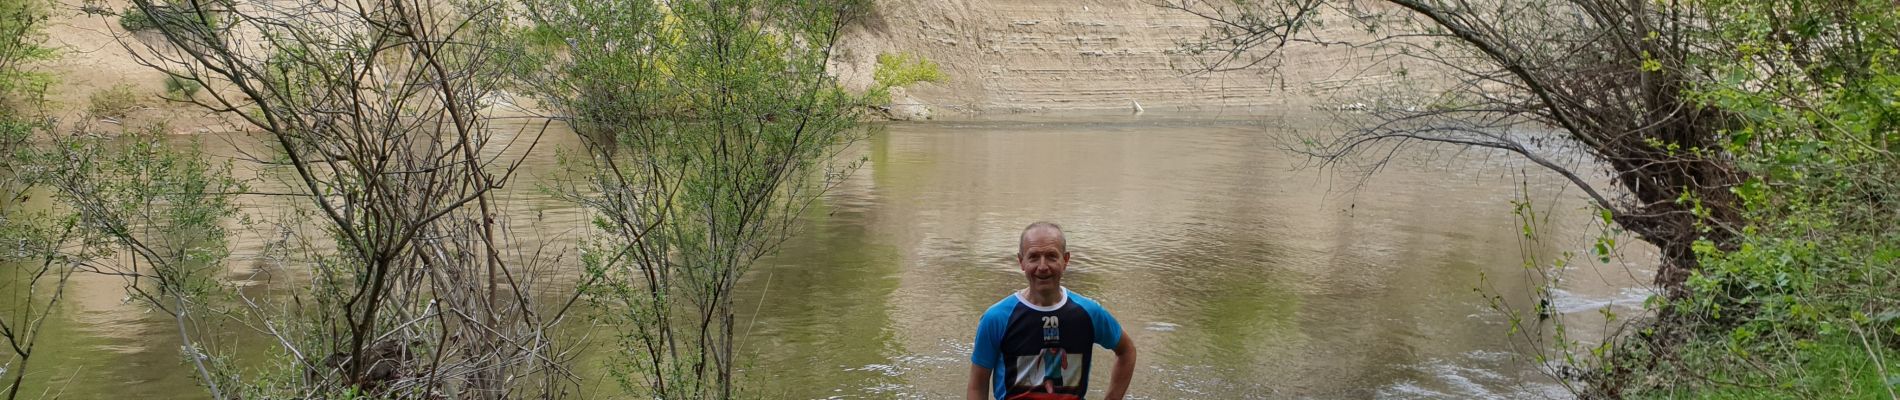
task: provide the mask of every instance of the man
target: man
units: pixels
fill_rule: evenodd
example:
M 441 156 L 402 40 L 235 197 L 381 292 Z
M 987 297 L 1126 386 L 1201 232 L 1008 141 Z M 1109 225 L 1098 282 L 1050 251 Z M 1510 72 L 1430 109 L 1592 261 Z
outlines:
M 1054 223 L 1037 222 L 1025 228 L 1019 239 L 1018 264 L 1028 282 L 1028 287 L 1003 299 L 988 309 L 980 320 L 976 336 L 967 398 L 971 400 L 993 398 L 1002 400 L 1079 399 L 1086 393 L 1092 352 L 1091 344 L 1098 344 L 1114 352 L 1116 356 L 1106 399 L 1122 400 L 1133 373 L 1136 357 L 1135 345 L 1112 316 L 1092 300 L 1069 291 L 1059 284 L 1070 258 L 1061 228 Z

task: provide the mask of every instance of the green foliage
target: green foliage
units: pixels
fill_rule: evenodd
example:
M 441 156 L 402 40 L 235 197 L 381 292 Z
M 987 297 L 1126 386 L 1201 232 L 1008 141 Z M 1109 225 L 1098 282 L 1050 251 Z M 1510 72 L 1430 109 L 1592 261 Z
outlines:
M 127 299 L 183 320 L 207 304 L 183 301 L 219 290 L 218 277 L 228 250 L 223 222 L 236 211 L 227 196 L 241 188 L 228 175 L 228 168 L 205 161 L 194 149 L 169 144 L 158 125 L 117 138 L 52 134 L 50 127 L 0 119 L 0 196 L 0 233 L 9 239 L 0 257 L 0 268 L 31 276 L 30 280 L 16 280 L 27 308 L 9 308 L 6 321 L 42 320 L 54 310 L 67 276 L 77 271 L 96 271 L 103 275 L 124 279 Z M 20 361 L 29 358 L 38 323 L 0 331 Z M 201 349 L 198 340 L 182 337 L 186 349 Z M 26 371 L 20 370 L 10 385 L 17 390 Z M 37 206 L 25 206 L 34 197 L 40 198 Z M 35 312 L 32 302 L 45 304 Z M 50 299 L 40 299 L 38 294 L 50 293 Z M 189 355 L 203 350 L 187 350 Z
M 60 170 L 46 158 L 36 135 L 49 129 L 44 124 L 32 122 L 17 106 L 20 100 L 37 104 L 51 80 L 51 75 L 26 70 L 23 66 L 32 61 L 52 59 L 54 53 L 39 44 L 49 4 L 39 0 L 0 0 L 0 239 L 0 273 L 7 284 L 0 295 L 0 349 L 0 388 L 0 394 L 9 399 L 18 399 L 28 376 L 35 373 L 30 362 L 41 334 L 41 323 L 58 310 L 66 282 L 73 272 L 62 255 L 74 234 L 83 230 L 76 217 L 68 213 L 60 213 L 43 206 L 44 186 Z
M 186 99 L 193 98 L 203 88 L 202 84 L 198 81 L 168 74 L 163 81 L 164 90 L 169 95 L 174 96 L 175 99 L 179 98 Z
M 152 5 L 153 12 L 149 13 L 137 6 L 130 6 L 121 11 L 118 23 L 122 29 L 128 32 L 135 32 L 157 30 L 163 27 L 170 27 L 174 29 L 191 29 L 201 27 L 214 31 L 218 29 L 221 25 L 219 14 L 214 12 L 197 12 L 187 8 L 171 5 Z
M 24 66 L 28 63 L 53 59 L 57 54 L 42 44 L 44 23 L 48 17 L 50 2 L 42 0 L 0 0 L 0 100 L 9 103 L 22 100 L 38 101 L 55 79 L 52 74 L 27 70 Z M 16 111 L 11 103 L 3 107 L 9 116 Z
M 869 6 L 863 1 L 748 1 L 542 0 L 528 6 L 545 11 L 533 22 L 567 42 L 569 55 L 533 80 L 552 82 L 537 92 L 570 118 L 587 145 L 589 158 L 573 168 L 589 187 L 567 189 L 567 196 L 601 214 L 594 225 L 605 235 L 589 245 L 582 262 L 592 283 L 584 287 L 589 299 L 608 311 L 601 320 L 619 329 L 620 358 L 610 365 L 618 382 L 637 397 L 677 399 L 734 396 L 736 385 L 731 291 L 753 261 L 771 252 L 786 238 L 800 212 L 856 164 L 833 165 L 832 155 L 855 137 L 858 99 L 844 94 L 823 69 L 844 22 Z
M 89 105 L 87 110 L 90 115 L 97 117 L 122 118 L 141 106 L 140 96 L 130 84 L 118 84 L 107 89 L 95 92 L 89 96 Z
M 1479 285 L 1473 291 L 1483 297 L 1487 308 L 1507 318 L 1509 325 L 1505 335 L 1514 341 L 1520 341 L 1538 364 L 1577 365 L 1587 361 L 1581 352 L 1587 349 L 1594 355 L 1603 347 L 1592 347 L 1571 336 L 1563 318 L 1550 319 L 1558 310 L 1551 309 L 1549 300 L 1562 283 L 1562 272 L 1569 268 L 1576 254 L 1567 251 L 1554 255 L 1545 255 L 1540 249 L 1547 247 L 1546 227 L 1551 223 L 1552 209 L 1546 207 L 1541 210 L 1533 200 L 1527 177 L 1520 184 L 1517 199 L 1511 201 L 1512 211 L 1518 221 L 1518 248 L 1523 256 L 1521 267 L 1525 281 L 1537 283 L 1531 289 L 1531 303 L 1515 304 L 1498 291 L 1493 277 L 1481 272 Z M 1607 308 L 1603 310 L 1606 319 L 1615 317 Z M 1550 329 L 1543 329 L 1548 322 Z
M 894 54 L 886 53 L 878 55 L 876 67 L 873 74 L 874 85 L 867 95 L 867 102 L 874 104 L 886 104 L 891 102 L 889 88 L 906 86 L 919 82 L 941 82 L 947 79 L 938 64 L 914 53 L 902 52 Z
M 228 197 L 242 188 L 230 175 L 230 165 L 208 162 L 193 145 L 181 146 L 167 142 L 162 125 L 153 125 L 116 139 L 87 136 L 59 137 L 53 144 L 55 148 L 42 159 L 55 164 L 58 171 L 51 186 L 58 187 L 58 200 L 82 218 L 85 226 L 98 230 L 98 245 L 119 249 L 141 259 L 146 277 L 157 285 L 154 292 L 136 291 L 134 296 L 144 296 L 155 303 L 171 303 L 173 299 L 162 297 L 176 292 L 194 296 L 216 288 L 216 274 L 228 252 L 223 221 L 237 212 Z
M 523 42 L 534 47 L 544 49 L 560 49 L 566 47 L 566 42 L 560 31 L 549 26 L 537 24 L 524 28 L 518 30 L 517 34 Z
M 326 94 L 325 85 L 343 84 L 338 77 L 324 73 L 325 69 L 353 68 L 365 51 L 359 47 L 348 47 L 340 48 L 324 46 L 320 43 L 310 43 L 282 38 L 277 34 L 266 32 L 264 36 L 275 39 L 277 44 L 263 63 L 260 91 L 271 100 L 284 102 L 281 107 L 295 109 L 309 106 L 308 102 L 312 102 Z
M 1726 347 L 1727 341 L 1699 340 L 1687 344 L 1680 351 L 1684 363 L 1681 370 L 1669 372 L 1683 374 L 1683 381 L 1670 386 L 1655 388 L 1631 397 L 1666 399 L 1710 399 L 1762 400 L 1800 398 L 1827 399 L 1890 399 L 1884 387 L 1891 387 L 1892 383 L 1883 381 L 1872 363 L 1866 348 L 1855 335 L 1812 338 L 1798 343 L 1799 348 L 1785 351 L 1799 357 L 1777 358 L 1773 364 L 1760 364 L 1753 368 L 1747 366 L 1714 364 L 1718 360 L 1738 361 L 1742 358 Z M 1900 354 L 1890 351 L 1885 355 L 1889 359 Z
M 35 135 L 42 131 L 42 127 L 23 121 L 9 118 L 0 120 L 0 237 L 12 238 L 11 243 L 0 243 L 0 265 L 10 262 L 24 262 L 55 254 L 61 241 L 56 216 L 29 204 L 35 196 L 44 196 L 44 185 L 56 171 L 44 163 Z
M 142 10 L 135 7 L 129 7 L 120 12 L 118 24 L 121 28 L 129 32 L 135 32 L 158 28 L 157 24 L 152 17 Z
M 41 205 L 47 202 L 33 200 L 35 196 L 44 196 L 46 191 L 43 186 L 55 172 L 44 163 L 34 136 L 42 127 L 9 118 L 0 119 L 0 238 L 7 238 L 0 245 L 0 279 L 4 279 L 6 290 L 0 292 L 0 350 L 0 393 L 0 398 L 18 399 L 21 385 L 28 384 L 37 341 L 42 336 L 39 321 L 43 321 L 58 310 L 64 287 L 73 270 L 61 254 L 73 233 L 79 230 L 77 219 L 68 214 L 54 212 Z
M 271 344 L 283 351 L 265 355 L 254 368 L 236 369 L 212 361 L 207 383 L 233 376 L 257 376 L 263 379 L 226 381 L 232 397 L 207 384 L 216 398 L 489 397 L 553 397 L 565 390 L 563 349 L 544 334 L 565 318 L 537 304 L 541 297 L 525 295 L 541 274 L 516 263 L 539 265 L 540 259 L 513 257 L 514 242 L 496 202 L 520 165 L 519 155 L 497 155 L 501 148 L 534 148 L 538 138 L 489 128 L 490 111 L 515 49 L 500 42 L 511 1 L 438 2 L 329 2 L 321 12 L 302 7 L 264 7 L 223 14 L 251 40 L 232 40 L 219 31 L 156 21 L 166 45 L 141 50 L 186 58 L 176 63 L 157 63 L 162 72 L 200 82 L 216 80 L 221 91 L 200 103 L 215 110 L 233 110 L 261 134 L 277 169 L 262 179 L 281 179 L 291 203 L 281 209 L 277 238 L 267 245 L 272 262 L 262 268 L 284 268 L 306 278 L 255 301 L 261 305 L 225 315 L 247 324 L 270 327 Z M 138 0 L 137 8 L 159 14 L 165 7 Z
M 941 70 L 938 64 L 919 55 L 908 52 L 902 52 L 895 54 L 880 54 L 877 58 L 877 64 L 874 74 L 874 81 L 881 86 L 905 86 L 919 82 L 942 82 L 948 78 Z
M 1727 151 L 1752 178 L 1731 189 L 1746 206 L 1740 246 L 1727 250 L 1705 241 L 1694 246 L 1702 268 L 1688 280 L 1691 296 L 1660 307 L 1685 319 L 1686 339 L 1665 362 L 1629 380 L 1649 383 L 1639 395 L 1660 398 L 1891 398 L 1900 372 L 1900 285 L 1900 179 L 1900 69 L 1900 12 L 1887 0 L 1807 3 L 1729 0 L 1703 4 L 1715 24 L 1707 39 L 1718 46 L 1700 61 L 1717 77 L 1692 91 L 1701 103 L 1736 114 L 1741 122 L 1726 133 Z M 1642 365 L 1641 360 L 1618 360 L 1626 365 Z

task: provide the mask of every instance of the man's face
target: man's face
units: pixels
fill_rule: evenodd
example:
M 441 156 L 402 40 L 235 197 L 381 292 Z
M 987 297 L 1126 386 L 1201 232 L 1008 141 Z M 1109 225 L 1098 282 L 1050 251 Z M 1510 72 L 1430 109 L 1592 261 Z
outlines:
M 1035 229 L 1025 234 L 1023 247 L 1018 256 L 1019 266 L 1023 271 L 1031 289 L 1040 290 L 1059 288 L 1061 277 L 1069 261 L 1069 254 L 1062 250 L 1062 239 L 1057 232 L 1051 229 Z

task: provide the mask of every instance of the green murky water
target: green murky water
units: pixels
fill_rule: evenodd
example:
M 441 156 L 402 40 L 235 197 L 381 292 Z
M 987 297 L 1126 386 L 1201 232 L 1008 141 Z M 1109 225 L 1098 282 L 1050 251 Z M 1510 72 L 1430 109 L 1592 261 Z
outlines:
M 1506 335 L 1507 318 L 1488 311 L 1476 289 L 1481 272 L 1494 278 L 1488 289 L 1522 305 L 1532 284 L 1521 268 L 1525 251 L 1546 257 L 1585 247 L 1590 212 L 1555 180 L 1501 156 L 1409 157 L 1363 183 L 1349 173 L 1293 168 L 1303 160 L 1280 149 L 1283 135 L 1302 129 L 1327 129 L 1292 112 L 1269 116 L 1129 116 L 1001 117 L 981 120 L 892 124 L 846 152 L 870 160 L 846 184 L 826 196 L 806 217 L 802 233 L 752 271 L 740 292 L 742 351 L 754 395 L 766 398 L 961 398 L 976 318 L 984 308 L 1024 284 L 1011 259 L 1020 227 L 1039 219 L 1064 224 L 1075 256 L 1064 284 L 1108 307 L 1140 345 L 1140 362 L 1131 394 L 1140 398 L 1560 398 L 1563 390 L 1521 357 L 1533 350 Z M 84 275 L 76 280 L 41 344 L 24 392 L 51 398 L 205 398 L 182 359 L 171 320 L 123 301 L 122 280 Z M 573 243 L 589 234 L 581 211 L 518 183 L 501 206 L 532 232 L 521 246 L 571 254 Z M 1642 297 L 1628 288 L 1648 279 L 1617 265 L 1582 264 L 1553 305 L 1581 321 L 1601 306 L 1628 306 Z M 1552 242 L 1527 244 L 1518 239 L 1518 219 L 1510 212 L 1521 170 L 1529 171 L 1531 195 L 1553 211 Z M 574 147 L 571 137 L 554 132 L 535 151 L 524 179 L 553 179 L 556 152 Z M 256 279 L 249 265 L 265 233 L 239 234 L 229 276 L 235 280 Z M 205 138 L 211 153 L 232 156 L 241 136 Z M 245 209 L 264 218 L 283 205 L 259 199 Z M 612 386 L 599 368 L 582 367 L 584 383 Z M 1098 394 L 1108 383 L 1105 365 L 1091 379 Z M 269 348 L 267 343 L 226 343 L 241 348 Z

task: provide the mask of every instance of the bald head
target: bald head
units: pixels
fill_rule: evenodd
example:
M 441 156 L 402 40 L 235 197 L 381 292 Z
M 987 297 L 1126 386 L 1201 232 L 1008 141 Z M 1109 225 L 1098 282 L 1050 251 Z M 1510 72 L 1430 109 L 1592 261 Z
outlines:
M 1056 223 L 1044 221 L 1038 221 L 1027 226 L 1022 232 L 1019 238 L 1019 254 L 1026 250 L 1032 234 L 1039 236 L 1052 234 L 1057 244 L 1059 250 L 1063 253 L 1067 253 L 1066 246 L 1066 238 L 1063 233 L 1060 226 Z

